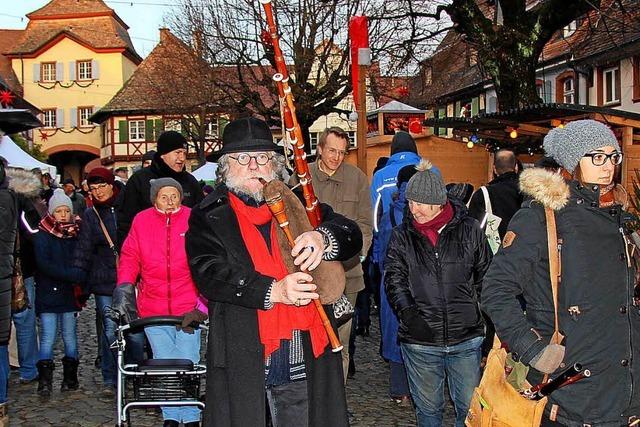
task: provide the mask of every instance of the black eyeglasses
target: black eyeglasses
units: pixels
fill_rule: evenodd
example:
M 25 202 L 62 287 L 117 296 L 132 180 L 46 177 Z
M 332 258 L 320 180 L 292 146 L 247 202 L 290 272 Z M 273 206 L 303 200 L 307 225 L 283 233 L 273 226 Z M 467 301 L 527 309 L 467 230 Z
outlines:
M 101 184 L 90 185 L 89 188 L 91 192 L 95 192 L 99 190 L 103 190 L 106 189 L 109 184 L 105 183 L 99 183 Z
M 583 156 L 586 157 L 590 157 L 593 165 L 596 166 L 601 166 L 605 164 L 608 158 L 613 165 L 618 165 L 622 163 L 623 158 L 623 154 L 616 151 L 609 154 L 601 153 L 588 153 Z
M 252 155 L 245 153 L 240 153 L 236 157 L 230 156 L 229 157 L 237 161 L 239 165 L 245 166 L 250 163 L 251 159 L 255 159 L 256 163 L 261 166 L 266 165 L 273 157 L 265 153 L 260 153 L 256 155 Z

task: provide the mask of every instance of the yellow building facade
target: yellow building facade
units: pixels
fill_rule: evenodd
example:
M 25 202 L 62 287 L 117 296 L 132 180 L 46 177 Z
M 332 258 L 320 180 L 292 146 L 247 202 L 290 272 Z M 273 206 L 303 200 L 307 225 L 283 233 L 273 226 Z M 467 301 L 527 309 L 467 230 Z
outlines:
M 90 117 L 110 100 L 123 86 L 142 60 L 135 51 L 127 33 L 128 28 L 113 11 L 100 0 L 53 0 L 42 8 L 28 15 L 29 23 L 13 50 L 5 55 L 11 58 L 11 65 L 23 88 L 24 98 L 42 110 L 40 118 L 44 126 L 34 131 L 34 143 L 40 144 L 44 152 L 49 155 L 49 162 L 57 166 L 62 178 L 73 178 L 77 184 L 82 177 L 82 169 L 87 162 L 100 156 L 100 151 L 105 139 L 100 127 L 89 121 Z

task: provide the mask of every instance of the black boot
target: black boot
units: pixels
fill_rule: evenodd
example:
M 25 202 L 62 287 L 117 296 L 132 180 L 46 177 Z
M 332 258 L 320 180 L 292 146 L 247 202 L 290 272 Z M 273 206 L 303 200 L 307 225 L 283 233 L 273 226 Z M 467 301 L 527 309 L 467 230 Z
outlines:
M 163 427 L 178 427 L 180 423 L 178 421 L 174 420 L 164 420 Z
M 38 386 L 37 390 L 39 395 L 46 397 L 50 396 L 52 389 L 52 383 L 53 373 L 55 366 L 53 360 L 49 359 L 38 361 L 36 365 L 39 373 Z
M 68 357 L 65 356 L 62 360 L 63 368 L 63 379 L 61 387 L 61 391 L 77 390 L 79 386 L 78 376 L 77 375 L 79 360 Z
M 185 423 L 184 425 L 186 427 L 200 427 L 200 422 L 198 421 L 196 421 L 194 422 Z

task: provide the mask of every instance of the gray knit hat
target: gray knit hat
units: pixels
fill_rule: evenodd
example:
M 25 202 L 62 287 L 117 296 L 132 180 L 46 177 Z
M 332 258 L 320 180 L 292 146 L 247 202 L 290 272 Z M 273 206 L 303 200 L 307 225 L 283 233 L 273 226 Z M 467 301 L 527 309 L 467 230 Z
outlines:
M 409 181 L 405 193 L 405 198 L 419 203 L 433 205 L 442 205 L 446 203 L 447 199 L 447 192 L 441 176 L 432 170 L 432 164 L 428 160 L 422 159 L 416 167 L 417 171 Z
M 588 119 L 569 122 L 562 128 L 554 128 L 545 136 L 543 144 L 546 155 L 552 157 L 563 167 L 568 171 L 572 173 L 584 155 L 596 149 L 606 146 L 613 146 L 616 150 L 620 151 L 620 146 L 612 130 L 606 125 L 600 122 Z
M 71 199 L 65 194 L 64 189 L 58 188 L 54 190 L 53 194 L 49 200 L 48 205 L 48 210 L 49 214 L 53 214 L 56 209 L 61 206 L 67 206 L 70 210 L 73 215 L 73 205 Z
M 153 205 L 156 200 L 158 192 L 164 187 L 170 186 L 175 188 L 179 191 L 181 199 L 183 198 L 183 189 L 180 183 L 174 179 L 167 177 L 159 178 L 150 180 L 150 200 Z

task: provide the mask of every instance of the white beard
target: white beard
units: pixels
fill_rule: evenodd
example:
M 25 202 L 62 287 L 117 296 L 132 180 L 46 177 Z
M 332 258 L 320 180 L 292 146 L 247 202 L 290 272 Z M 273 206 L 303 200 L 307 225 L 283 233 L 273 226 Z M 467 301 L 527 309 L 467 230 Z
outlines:
M 262 188 L 256 191 L 254 191 L 246 187 L 243 182 L 238 177 L 232 176 L 227 176 L 225 180 L 225 184 L 229 190 L 238 195 L 244 195 L 250 197 L 259 203 L 264 201 L 264 197 Z M 261 178 L 268 182 L 274 179 L 278 179 L 276 174 L 273 170 L 270 174 L 256 174 L 253 176 Z

